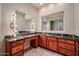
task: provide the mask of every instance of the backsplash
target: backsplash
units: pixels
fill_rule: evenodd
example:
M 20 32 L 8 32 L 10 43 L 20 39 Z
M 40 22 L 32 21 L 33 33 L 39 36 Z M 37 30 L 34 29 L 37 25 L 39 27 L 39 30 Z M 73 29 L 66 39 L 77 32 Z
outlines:
M 52 33 L 48 32 L 50 33 L 44 32 L 37 32 L 25 31 L 19 31 L 20 34 L 25 35 L 37 34 L 42 35 L 40 34 L 44 35 L 48 35 L 57 36 L 70 37 L 74 37 L 79 38 L 79 36 L 70 34 L 66 34 L 56 33 Z
M 35 34 L 35 32 L 27 31 L 19 31 L 19 34 L 22 35 L 26 35 Z

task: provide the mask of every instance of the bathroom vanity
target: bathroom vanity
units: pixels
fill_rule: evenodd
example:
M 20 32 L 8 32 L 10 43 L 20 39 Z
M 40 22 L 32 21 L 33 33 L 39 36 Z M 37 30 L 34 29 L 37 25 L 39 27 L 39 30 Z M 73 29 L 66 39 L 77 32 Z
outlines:
M 7 43 L 5 43 L 5 47 L 6 49 L 5 50 L 8 55 L 15 56 L 19 56 L 24 55 L 24 51 L 26 50 L 28 45 L 30 44 L 30 47 L 34 47 L 34 48 L 38 47 L 38 36 L 36 35 L 30 35 L 32 36 L 27 36 L 22 38 L 20 37 L 15 39 L 17 40 L 12 40 L 12 39 L 4 41 Z M 20 40 L 20 38 L 21 38 L 21 39 Z
M 28 43 L 29 45 L 30 43 L 30 47 L 37 48 L 39 46 L 46 49 L 51 50 L 51 52 L 55 52 L 59 53 L 63 55 L 70 56 L 79 56 L 79 38 L 73 37 L 66 37 L 62 36 L 64 37 L 60 36 L 58 36 L 54 35 L 56 36 L 50 35 L 43 35 L 35 34 L 37 35 L 33 34 L 31 35 L 27 35 L 15 38 L 17 39 L 15 40 L 5 38 L 8 39 L 4 42 L 6 42 L 6 47 L 5 45 L 6 49 L 6 53 L 8 53 L 8 55 L 15 56 L 19 56 L 24 55 L 25 50 L 27 50 Z

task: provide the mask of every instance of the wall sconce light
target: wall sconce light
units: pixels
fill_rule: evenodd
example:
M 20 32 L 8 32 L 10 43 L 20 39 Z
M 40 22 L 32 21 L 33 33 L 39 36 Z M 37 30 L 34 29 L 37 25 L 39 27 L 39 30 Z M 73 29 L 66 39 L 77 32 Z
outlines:
M 16 22 L 16 13 L 12 13 L 11 16 L 10 28 L 11 28 L 13 32 L 12 36 L 13 34 L 13 37 L 15 37 L 17 32 L 16 27 L 17 27 Z

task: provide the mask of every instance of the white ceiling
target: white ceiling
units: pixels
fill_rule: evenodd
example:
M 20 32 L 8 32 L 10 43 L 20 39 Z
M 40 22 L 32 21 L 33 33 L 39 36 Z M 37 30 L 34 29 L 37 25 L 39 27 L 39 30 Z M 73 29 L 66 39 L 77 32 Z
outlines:
M 34 7 L 38 8 L 38 9 L 44 6 L 47 6 L 51 4 L 56 5 L 58 3 L 31 3 Z M 42 4 L 42 5 L 41 6 L 41 4 Z
M 32 3 L 33 6 L 37 8 L 40 8 L 48 4 L 49 3 L 42 3 L 42 5 L 39 4 L 41 3 Z
M 40 3 L 33 3 L 31 4 L 37 8 L 40 8 L 41 7 Z

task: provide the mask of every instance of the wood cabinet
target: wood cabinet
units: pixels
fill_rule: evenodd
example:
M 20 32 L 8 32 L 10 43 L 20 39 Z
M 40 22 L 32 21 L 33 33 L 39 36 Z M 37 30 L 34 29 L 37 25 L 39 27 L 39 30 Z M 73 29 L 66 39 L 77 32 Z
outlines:
M 6 42 L 6 49 L 5 50 L 7 54 L 8 52 L 8 55 L 15 56 L 15 55 L 18 56 L 24 55 L 24 40 L 16 40 L 18 41 Z
M 19 52 L 13 55 L 14 56 L 23 56 L 24 54 L 24 52 L 22 51 Z
M 75 56 L 75 52 L 73 51 L 62 48 L 58 48 L 59 52 L 59 53 L 70 56 Z
M 64 55 L 75 56 L 76 54 L 76 41 L 64 39 L 58 39 L 58 52 L 64 54 Z
M 29 38 L 25 38 L 24 41 L 24 50 L 26 50 L 29 46 L 30 48 L 30 39 Z
M 57 42 L 56 38 L 51 37 L 47 37 L 47 48 L 51 50 L 57 51 Z
M 74 40 L 64 39 L 58 39 L 58 41 L 64 43 L 74 45 L 75 43 L 75 41 Z
M 30 43 L 31 47 L 37 48 L 38 46 L 38 36 L 33 37 L 29 38 L 31 39 Z
M 75 56 L 76 54 L 79 54 L 79 53 L 76 53 L 76 41 L 75 40 L 69 40 L 69 39 L 59 39 L 59 38 L 55 38 L 55 37 L 49 37 L 49 36 L 40 36 L 40 39 L 39 39 L 39 44 L 41 47 L 45 47 L 45 48 L 58 52 L 58 53 L 64 54 L 64 55 L 68 55 L 68 56 Z M 79 44 L 79 42 L 77 43 L 77 46 Z M 78 47 L 77 50 L 78 50 L 78 52 L 79 52 L 78 48 L 79 49 Z M 79 47 L 79 46 L 78 46 Z
M 47 43 L 46 36 L 40 36 L 39 42 L 39 46 L 47 48 L 45 47 L 47 46 L 46 43 Z
M 38 47 L 38 36 L 33 36 L 35 37 L 30 37 L 25 39 L 24 46 L 24 50 L 25 50 L 29 47 L 34 47 L 34 48 Z
M 62 43 L 61 44 L 59 41 L 58 46 L 63 48 L 66 49 L 70 50 L 75 51 L 75 45 L 73 45 Z
M 76 55 L 79 56 L 79 41 L 76 41 Z
M 63 39 L 52 37 L 50 36 L 41 35 L 41 36 L 32 36 L 32 37 L 29 37 L 27 38 L 27 37 L 23 39 L 17 40 L 16 41 L 8 42 L 8 41 L 6 41 L 6 46 L 5 47 L 6 47 L 5 51 L 6 51 L 6 53 L 8 53 L 8 55 L 11 55 L 11 56 L 20 56 L 24 54 L 24 50 L 27 49 L 27 46 L 29 46 L 29 47 L 31 46 L 31 47 L 37 48 L 39 46 L 55 51 L 62 54 L 61 54 L 68 55 L 68 56 L 74 56 L 76 55 L 79 56 L 79 41 L 76 40 L 65 39 L 63 38 Z M 30 46 L 29 45 L 30 45 Z
M 27 37 L 23 39 L 18 40 L 9 42 L 7 41 L 6 40 L 6 44 L 5 48 L 6 46 L 5 52 L 8 53 L 9 56 L 19 56 L 24 55 L 24 50 L 26 50 L 28 46 L 31 47 L 29 46 L 34 47 L 36 47 L 34 48 L 38 47 L 38 36 L 34 36 L 32 37 L 28 37 L 27 39 Z

